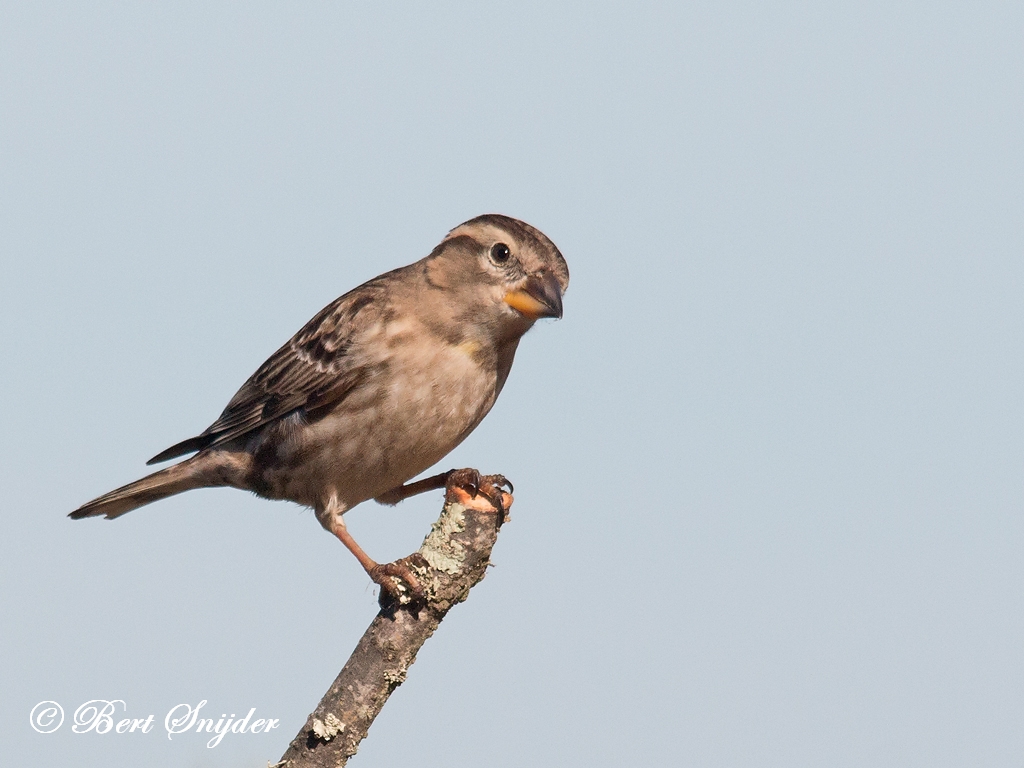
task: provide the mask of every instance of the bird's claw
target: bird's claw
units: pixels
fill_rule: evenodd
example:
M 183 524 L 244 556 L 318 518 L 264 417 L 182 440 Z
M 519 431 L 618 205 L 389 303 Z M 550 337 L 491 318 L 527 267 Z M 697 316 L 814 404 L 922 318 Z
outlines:
M 507 478 L 500 474 L 486 476 L 486 481 L 496 489 L 501 490 L 502 487 L 507 487 L 509 494 L 514 494 L 514 486 Z
M 368 571 L 370 578 L 382 588 L 379 600 L 383 608 L 387 601 L 399 605 L 420 604 L 426 601 L 426 595 L 419 581 L 407 563 L 401 560 L 390 563 L 377 564 Z M 403 559 L 411 562 L 412 557 Z
M 446 484 L 449 494 L 455 489 L 459 489 L 471 499 L 475 499 L 479 496 L 486 500 L 499 515 L 499 524 L 506 522 L 509 518 L 505 499 L 506 495 L 503 489 L 507 487 L 510 495 L 514 489 L 512 483 L 501 474 L 482 476 L 477 470 L 469 468 L 449 471 Z M 512 497 L 509 496 L 509 505 Z
M 505 504 L 505 493 L 502 488 L 507 486 L 510 497 L 514 490 L 512 483 L 501 474 L 483 476 L 480 493 L 488 499 L 498 513 L 498 526 L 511 519 Z
M 471 498 L 476 498 L 480 491 L 483 478 L 481 476 L 478 470 L 470 468 L 451 470 L 446 479 L 446 485 L 448 489 L 455 487 L 460 488 L 468 493 Z

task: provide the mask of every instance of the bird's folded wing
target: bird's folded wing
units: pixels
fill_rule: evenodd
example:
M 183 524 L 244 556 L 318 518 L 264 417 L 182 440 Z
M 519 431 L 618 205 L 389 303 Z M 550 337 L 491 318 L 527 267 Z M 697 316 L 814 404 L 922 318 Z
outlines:
M 235 394 L 219 418 L 201 434 L 170 447 L 146 463 L 152 464 L 164 461 L 235 439 L 300 409 L 306 414 L 335 404 L 385 361 L 369 353 L 379 345 L 367 344 L 367 339 L 382 328 L 388 314 L 386 297 L 378 278 L 344 295 L 327 306 L 306 324 L 293 338 L 270 357 Z

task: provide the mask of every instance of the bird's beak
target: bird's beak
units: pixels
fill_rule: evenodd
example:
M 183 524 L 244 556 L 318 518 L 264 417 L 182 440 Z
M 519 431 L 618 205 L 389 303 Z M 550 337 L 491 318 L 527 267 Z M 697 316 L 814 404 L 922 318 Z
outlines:
M 553 274 L 548 272 L 542 272 L 528 277 L 523 287 L 508 292 L 504 297 L 504 301 L 510 306 L 526 317 L 532 320 L 548 317 L 561 318 L 563 312 L 561 287 Z

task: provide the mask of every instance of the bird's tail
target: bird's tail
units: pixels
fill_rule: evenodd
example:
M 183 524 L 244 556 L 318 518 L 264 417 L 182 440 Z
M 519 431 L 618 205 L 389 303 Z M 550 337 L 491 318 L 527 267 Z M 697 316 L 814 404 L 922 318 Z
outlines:
M 69 514 L 73 519 L 104 515 L 109 519 L 113 519 L 135 509 L 167 497 L 192 489 L 226 484 L 218 474 L 210 471 L 208 455 L 201 454 L 112 491 L 89 502 Z

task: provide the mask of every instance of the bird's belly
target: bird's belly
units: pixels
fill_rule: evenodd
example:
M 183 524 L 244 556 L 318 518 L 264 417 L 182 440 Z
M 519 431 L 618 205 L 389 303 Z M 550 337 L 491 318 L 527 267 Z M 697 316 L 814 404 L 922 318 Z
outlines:
M 419 365 L 391 366 L 386 372 L 356 388 L 328 414 L 296 429 L 291 439 L 282 441 L 277 448 L 277 460 L 263 469 L 263 483 L 270 495 L 321 508 L 332 496 L 347 508 L 395 488 L 438 462 L 461 442 L 489 411 L 495 399 L 496 378 L 459 350 L 444 351 L 421 361 Z

